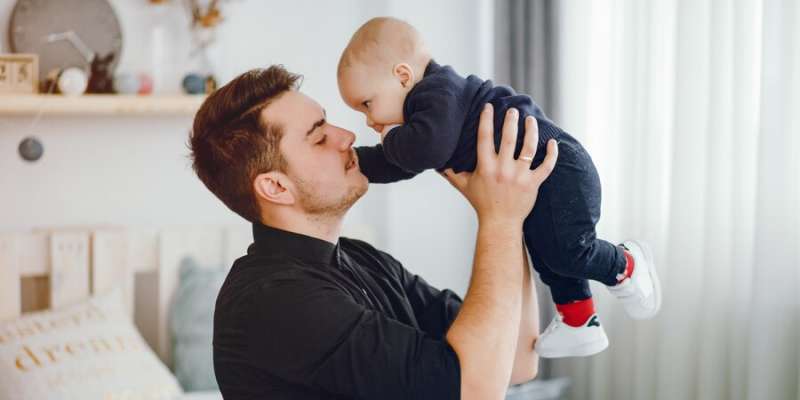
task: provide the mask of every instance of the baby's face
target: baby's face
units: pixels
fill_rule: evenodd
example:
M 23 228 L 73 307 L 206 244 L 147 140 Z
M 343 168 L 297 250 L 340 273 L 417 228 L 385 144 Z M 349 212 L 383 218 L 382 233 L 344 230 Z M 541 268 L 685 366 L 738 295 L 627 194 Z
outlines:
M 390 69 L 383 71 L 365 66 L 354 65 L 348 68 L 339 78 L 339 88 L 342 99 L 352 108 L 366 115 L 366 124 L 379 133 L 383 131 L 384 127 L 403 123 L 403 104 L 410 85 L 403 86 L 403 82 L 392 74 Z

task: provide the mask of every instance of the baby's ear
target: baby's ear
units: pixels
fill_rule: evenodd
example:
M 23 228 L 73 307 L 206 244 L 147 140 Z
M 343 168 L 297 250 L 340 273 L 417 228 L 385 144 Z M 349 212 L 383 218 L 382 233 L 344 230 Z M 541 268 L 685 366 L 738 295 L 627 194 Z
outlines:
M 415 79 L 415 75 L 413 69 L 409 64 L 405 63 L 399 63 L 394 66 L 393 71 L 393 76 L 397 77 L 403 87 L 406 88 L 412 86 Z

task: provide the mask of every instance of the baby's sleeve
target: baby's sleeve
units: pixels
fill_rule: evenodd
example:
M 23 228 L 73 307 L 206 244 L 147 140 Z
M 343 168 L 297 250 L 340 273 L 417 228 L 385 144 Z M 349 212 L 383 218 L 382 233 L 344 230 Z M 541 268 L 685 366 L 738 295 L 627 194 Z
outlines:
M 359 167 L 361 171 L 367 178 L 370 183 L 391 183 L 411 178 L 417 173 L 406 171 L 388 161 L 384 154 L 383 146 L 379 144 L 374 146 L 361 146 L 355 148 L 358 158 Z

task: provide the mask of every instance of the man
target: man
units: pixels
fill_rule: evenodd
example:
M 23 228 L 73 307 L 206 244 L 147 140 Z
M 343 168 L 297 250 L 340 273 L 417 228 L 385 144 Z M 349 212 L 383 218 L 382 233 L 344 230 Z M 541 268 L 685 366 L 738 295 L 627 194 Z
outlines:
M 533 206 L 538 188 L 553 168 L 557 152 L 553 142 L 542 166 L 530 172 L 530 161 L 513 157 L 518 115 L 508 113 L 498 155 L 494 151 L 491 107 L 481 117 L 478 169 L 472 174 L 446 173 L 448 180 L 468 199 L 477 212 L 479 224 L 471 283 L 463 303 L 453 292 L 437 290 L 403 268 L 397 260 L 361 241 L 338 237 L 345 212 L 367 191 L 367 180 L 359 171 L 352 133 L 327 123 L 324 108 L 298 90 L 298 77 L 279 66 L 244 73 L 209 96 L 196 115 L 190 141 L 194 168 L 203 183 L 232 210 L 253 223 L 254 241 L 246 255 L 235 262 L 217 298 L 214 327 L 214 370 L 224 398 L 326 399 L 501 399 L 508 384 L 526 381 L 536 376 L 538 359 L 532 348 L 538 332 L 536 303 L 522 244 L 521 224 Z M 534 119 L 526 120 L 526 135 L 521 154 L 534 155 L 538 135 Z

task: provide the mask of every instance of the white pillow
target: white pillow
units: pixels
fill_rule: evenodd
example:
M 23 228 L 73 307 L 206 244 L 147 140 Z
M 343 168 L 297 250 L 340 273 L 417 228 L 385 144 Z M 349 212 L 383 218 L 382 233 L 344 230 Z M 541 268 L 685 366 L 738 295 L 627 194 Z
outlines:
M 169 399 L 178 398 L 182 392 L 175 378 L 146 344 L 125 311 L 120 290 L 113 290 L 107 294 L 96 296 L 86 301 L 66 308 L 25 314 L 15 320 L 0 322 L 0 399 L 66 399 L 97 400 Z

